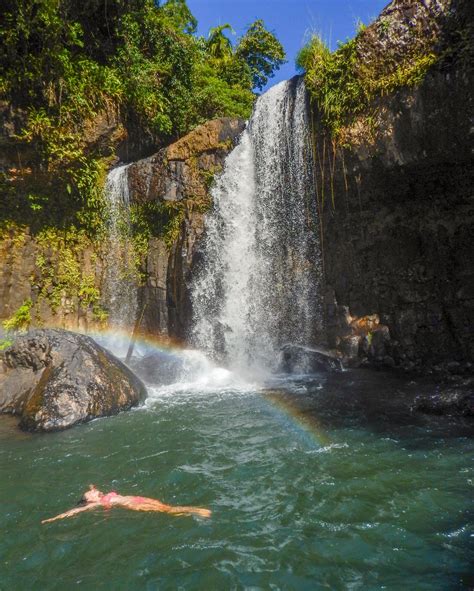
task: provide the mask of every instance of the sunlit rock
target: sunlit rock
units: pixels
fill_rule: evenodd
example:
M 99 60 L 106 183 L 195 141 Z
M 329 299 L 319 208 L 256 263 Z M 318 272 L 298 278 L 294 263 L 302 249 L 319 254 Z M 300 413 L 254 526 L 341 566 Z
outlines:
M 40 329 L 18 337 L 11 347 L 1 353 L 0 380 L 0 412 L 20 415 L 20 428 L 33 431 L 56 431 L 103 416 L 112 415 L 137 405 L 146 395 L 146 389 L 140 380 L 121 362 L 87 336 L 61 330 Z

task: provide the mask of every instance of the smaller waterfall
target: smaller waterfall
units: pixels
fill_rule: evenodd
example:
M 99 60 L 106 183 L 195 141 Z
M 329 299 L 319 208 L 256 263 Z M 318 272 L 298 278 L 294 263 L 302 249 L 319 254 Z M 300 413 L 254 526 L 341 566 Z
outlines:
M 107 260 L 104 290 L 105 303 L 109 311 L 109 325 L 113 328 L 125 328 L 133 326 L 137 312 L 137 275 L 131 238 L 131 230 L 130 207 L 128 179 L 128 165 L 124 165 L 115 168 L 108 173 L 105 188 L 105 194 L 108 204 L 108 236 L 106 260 Z

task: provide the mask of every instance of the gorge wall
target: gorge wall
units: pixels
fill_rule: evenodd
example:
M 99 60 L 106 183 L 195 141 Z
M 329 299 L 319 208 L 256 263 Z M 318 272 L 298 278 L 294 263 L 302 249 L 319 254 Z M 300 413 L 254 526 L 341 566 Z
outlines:
M 358 50 L 359 60 L 397 60 L 401 54 L 409 52 L 414 33 L 434 39 L 438 60 L 418 85 L 400 88 L 377 99 L 372 112 L 372 129 L 368 129 L 367 118 L 357 118 L 344 130 L 345 146 L 339 146 L 332 142 L 315 105 L 315 146 L 317 157 L 316 173 L 320 200 L 323 193 L 322 219 L 324 270 L 326 283 L 325 304 L 328 342 L 353 359 L 367 359 L 378 365 L 398 366 L 411 370 L 432 367 L 447 361 L 454 372 L 470 371 L 474 353 L 474 274 L 472 237 L 474 216 L 473 117 L 473 6 L 469 1 L 414 3 L 398 0 L 389 5 L 361 38 Z
M 209 190 L 215 175 L 221 172 L 226 157 L 245 127 L 244 120 L 224 118 L 206 123 L 175 143 L 152 156 L 132 164 L 129 168 L 130 201 L 140 203 L 154 203 L 165 202 L 177 212 L 172 233 L 167 240 L 159 237 L 153 237 L 150 241 L 145 264 L 145 285 L 139 290 L 139 309 L 144 310 L 142 328 L 145 332 L 166 334 L 180 340 L 186 338 L 191 321 L 190 288 L 196 244 L 204 232 L 204 215 L 211 204 Z

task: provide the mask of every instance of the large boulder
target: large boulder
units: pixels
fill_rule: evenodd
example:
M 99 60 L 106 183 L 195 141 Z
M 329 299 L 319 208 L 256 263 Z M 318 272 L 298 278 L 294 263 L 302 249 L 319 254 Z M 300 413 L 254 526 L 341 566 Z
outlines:
M 87 336 L 62 330 L 38 329 L 18 337 L 12 345 L 0 354 L 0 412 L 20 415 L 20 428 L 31 431 L 56 431 L 99 417 L 112 415 L 136 405 L 146 397 L 146 390 L 143 384 L 125 365 Z
M 281 351 L 280 370 L 289 373 L 312 373 L 341 371 L 343 367 L 340 359 L 329 352 L 316 348 L 312 348 L 291 344 L 287 344 L 282 347 Z

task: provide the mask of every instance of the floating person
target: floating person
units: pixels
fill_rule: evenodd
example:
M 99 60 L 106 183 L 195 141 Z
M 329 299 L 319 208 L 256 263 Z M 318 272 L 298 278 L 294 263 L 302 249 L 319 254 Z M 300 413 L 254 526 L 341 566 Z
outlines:
M 204 517 L 211 517 L 211 511 L 207 509 L 189 506 L 173 506 L 165 504 L 156 499 L 138 496 L 123 496 L 113 491 L 106 494 L 99 490 L 91 484 L 88 491 L 84 493 L 77 507 L 66 512 L 49 519 L 42 520 L 41 523 L 46 523 L 61 519 L 72 517 L 82 512 L 97 508 L 109 509 L 115 507 L 119 507 L 137 511 L 145 511 L 164 512 L 176 515 L 189 515 L 194 514 Z

